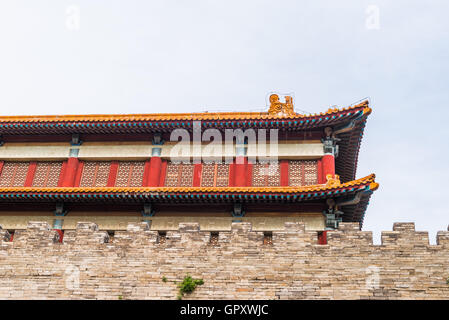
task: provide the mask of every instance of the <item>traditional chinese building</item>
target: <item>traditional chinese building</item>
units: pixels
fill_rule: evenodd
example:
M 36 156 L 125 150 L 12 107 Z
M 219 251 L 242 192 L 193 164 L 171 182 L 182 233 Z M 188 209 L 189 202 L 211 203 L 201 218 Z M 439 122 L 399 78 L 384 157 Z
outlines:
M 283 229 L 285 221 L 304 221 L 308 230 L 322 231 L 335 228 L 340 221 L 362 223 L 372 192 L 378 188 L 374 175 L 356 179 L 357 160 L 366 120 L 371 111 L 367 101 L 344 109 L 330 109 L 324 113 L 309 115 L 294 113 L 292 98 L 286 97 L 286 103 L 280 102 L 278 95 L 271 95 L 269 112 L 165 114 L 26 116 L 0 116 L 0 224 L 11 233 L 19 229 L 25 229 L 28 221 L 46 221 L 57 230 L 74 229 L 78 221 L 96 222 L 102 230 L 124 230 L 129 222 L 150 221 L 152 230 L 177 230 L 179 222 L 199 222 L 202 230 L 218 231 L 231 229 L 231 221 L 239 220 L 252 222 L 254 230 L 269 231 Z M 183 129 L 190 140 L 181 144 L 187 146 L 187 152 L 174 153 L 181 143 L 172 140 L 175 129 Z M 225 137 L 228 132 L 233 134 L 230 146 L 223 141 L 211 148 L 210 135 Z M 266 135 L 267 143 L 251 140 L 250 130 L 256 133 L 256 138 Z M 195 134 L 200 134 L 200 142 L 194 143 Z M 271 150 L 268 158 L 266 150 Z

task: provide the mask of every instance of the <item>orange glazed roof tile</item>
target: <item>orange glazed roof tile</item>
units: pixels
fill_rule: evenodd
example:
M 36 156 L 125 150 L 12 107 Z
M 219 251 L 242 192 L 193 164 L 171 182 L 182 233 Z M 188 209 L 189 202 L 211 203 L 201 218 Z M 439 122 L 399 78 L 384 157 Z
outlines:
M 0 188 L 0 193 L 146 193 L 150 192 L 171 193 L 188 193 L 192 192 L 207 193 L 259 193 L 301 193 L 325 191 L 331 191 L 344 188 L 369 185 L 370 190 L 375 191 L 378 187 L 378 183 L 375 182 L 375 173 L 366 177 L 336 185 L 328 185 L 324 184 L 296 187 L 208 187 L 56 187 L 52 188 L 30 187 L 8 187 Z
M 267 112 L 224 112 L 210 113 L 206 112 L 202 113 L 168 113 L 146 114 L 121 114 L 115 115 L 109 114 L 75 115 L 21 116 L 0 116 L 0 123 L 20 122 L 22 123 L 45 122 L 91 122 L 128 121 L 159 121 L 182 120 L 188 121 L 191 120 L 234 120 L 257 119 L 263 120 L 266 119 L 301 119 L 318 116 L 333 115 L 345 111 L 357 109 L 363 109 L 363 114 L 367 114 L 371 113 L 371 109 L 368 105 L 368 101 L 364 101 L 356 105 L 342 109 L 332 108 L 328 109 L 328 111 L 317 114 L 313 114 L 305 115 L 296 113 L 292 115 L 287 115 L 271 114 Z

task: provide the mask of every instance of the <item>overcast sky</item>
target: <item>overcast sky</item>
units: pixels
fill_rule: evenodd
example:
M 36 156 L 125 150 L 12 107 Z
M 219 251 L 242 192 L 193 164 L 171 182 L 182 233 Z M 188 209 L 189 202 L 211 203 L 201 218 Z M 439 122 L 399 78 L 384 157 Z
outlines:
M 361 147 L 357 177 L 362 177 L 374 172 L 381 187 L 371 198 L 363 229 L 374 231 L 375 242 L 379 242 L 381 230 L 390 230 L 395 221 L 414 221 L 418 230 L 428 230 L 434 244 L 436 230 L 447 230 L 449 213 L 443 194 L 449 181 L 448 157 L 449 45 L 449 1 L 374 0 L 256 1 L 168 1 L 122 1 L 0 0 L 0 115 L 29 114 L 137 113 L 223 111 L 267 111 L 267 97 L 270 92 L 292 93 L 297 111 L 312 113 L 325 111 L 332 105 L 344 107 L 369 96 L 373 112 L 368 121 Z

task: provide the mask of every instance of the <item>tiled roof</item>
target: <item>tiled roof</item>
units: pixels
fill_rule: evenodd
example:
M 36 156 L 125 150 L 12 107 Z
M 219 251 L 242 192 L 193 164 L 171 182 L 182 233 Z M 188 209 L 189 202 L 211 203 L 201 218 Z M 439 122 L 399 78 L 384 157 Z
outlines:
M 285 194 L 298 195 L 302 194 L 315 193 L 342 192 L 358 190 L 358 188 L 368 186 L 371 191 L 377 189 L 378 185 L 375 181 L 375 174 L 369 176 L 335 186 L 319 185 L 296 187 L 63 187 L 47 188 L 25 187 L 14 187 L 0 188 L 0 201 L 12 197 L 18 194 L 29 195 L 33 194 L 46 195 L 97 194 L 116 194 L 124 197 L 129 196 L 143 194 L 151 196 L 169 194 L 210 194 L 214 193 L 221 194 Z M 33 197 L 27 197 L 25 198 L 32 199 Z
M 108 115 L 104 114 L 96 115 L 65 115 L 31 116 L 0 116 L 0 123 L 11 123 L 15 122 L 26 123 L 42 123 L 65 122 L 117 122 L 140 121 L 170 121 L 177 120 L 181 121 L 200 120 L 247 120 L 252 119 L 256 120 L 275 119 L 304 119 L 321 116 L 327 116 L 338 115 L 346 111 L 362 109 L 364 113 L 370 113 L 371 109 L 368 106 L 368 100 L 361 103 L 350 107 L 340 109 L 332 108 L 325 112 L 317 114 L 312 114 L 308 115 L 298 114 L 287 116 L 277 115 L 266 112 L 227 112 L 211 113 L 207 112 L 203 113 L 168 113 L 146 114 L 136 114 Z

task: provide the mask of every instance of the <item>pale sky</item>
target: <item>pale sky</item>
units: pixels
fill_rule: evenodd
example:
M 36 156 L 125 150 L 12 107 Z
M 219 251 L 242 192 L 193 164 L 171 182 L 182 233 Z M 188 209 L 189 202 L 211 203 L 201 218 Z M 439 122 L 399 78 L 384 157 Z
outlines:
M 430 240 L 434 244 L 436 231 L 446 230 L 449 222 L 448 210 L 443 197 L 449 178 L 447 166 L 449 127 L 447 123 L 449 94 L 449 1 L 390 0 L 240 1 L 193 1 L 29 0 L 0 0 L 0 115 L 32 114 L 141 113 L 221 111 L 267 111 L 267 97 L 270 92 L 292 93 L 297 111 L 312 113 L 325 111 L 332 105 L 344 107 L 369 96 L 373 112 L 368 121 L 360 152 L 357 178 L 375 172 L 381 187 L 372 196 L 363 228 L 374 232 L 375 242 L 379 242 L 381 230 L 391 230 L 393 223 L 399 221 L 415 221 L 417 230 L 430 231 Z

